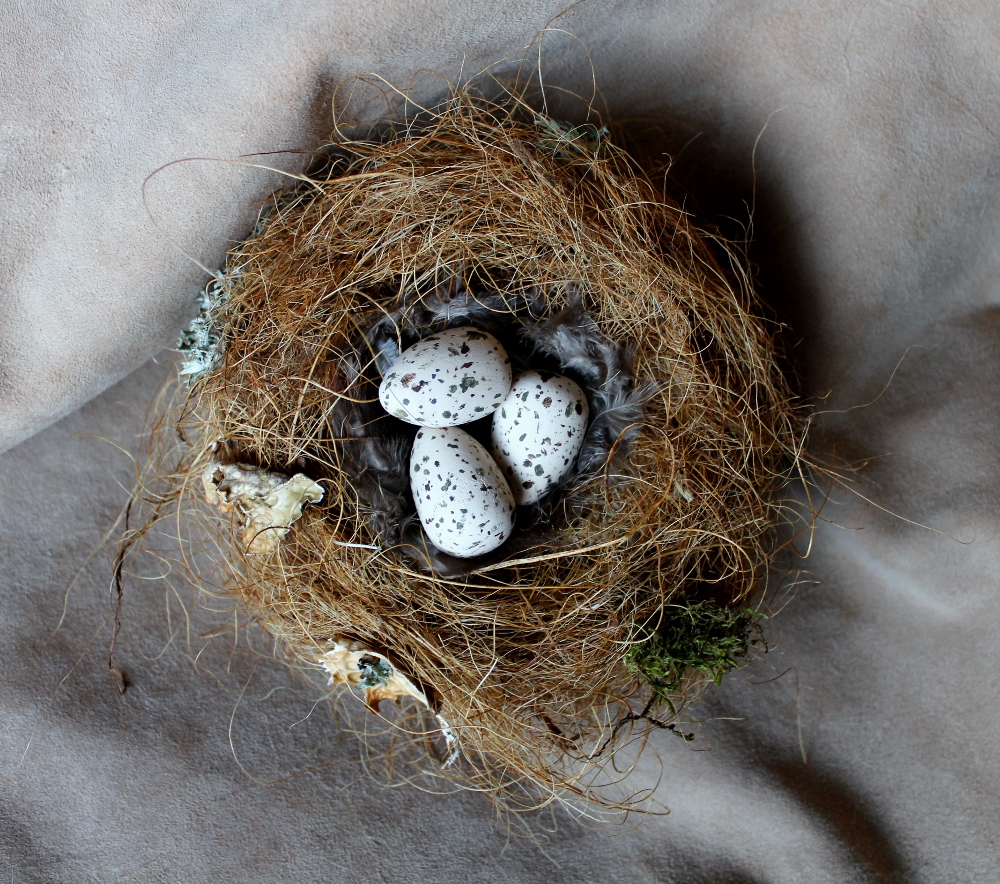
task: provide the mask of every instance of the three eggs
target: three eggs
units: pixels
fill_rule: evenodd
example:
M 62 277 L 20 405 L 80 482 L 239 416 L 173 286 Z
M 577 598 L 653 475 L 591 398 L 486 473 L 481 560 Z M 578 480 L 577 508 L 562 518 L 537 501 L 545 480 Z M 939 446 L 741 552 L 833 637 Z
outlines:
M 429 540 L 443 552 L 464 558 L 482 555 L 499 547 L 512 533 L 517 505 L 532 505 L 554 488 L 572 469 L 583 442 L 589 416 L 587 400 L 582 388 L 569 378 L 538 371 L 527 371 L 512 379 L 510 360 L 501 344 L 491 334 L 473 327 L 460 327 L 432 334 L 401 353 L 382 380 L 378 396 L 384 409 L 398 419 L 420 427 L 413 444 L 410 461 L 410 481 L 417 512 Z M 492 416 L 490 452 L 460 426 Z

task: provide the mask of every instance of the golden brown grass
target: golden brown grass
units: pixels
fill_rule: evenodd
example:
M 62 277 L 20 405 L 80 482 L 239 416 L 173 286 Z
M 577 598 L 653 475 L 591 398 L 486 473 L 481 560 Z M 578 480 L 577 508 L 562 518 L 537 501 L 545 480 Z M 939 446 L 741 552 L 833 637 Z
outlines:
M 776 364 L 773 338 L 761 318 L 739 252 L 702 230 L 618 147 L 591 131 L 561 132 L 515 96 L 491 103 L 459 89 L 440 109 L 367 140 L 343 140 L 308 179 L 276 197 L 264 223 L 229 255 L 224 286 L 230 294 L 219 315 L 226 346 L 220 367 L 180 395 L 169 418 L 181 441 L 162 450 L 151 470 L 168 480 L 169 491 L 155 500 L 161 518 L 168 504 L 182 514 L 201 508 L 200 524 L 215 524 L 229 564 L 226 585 L 262 625 L 309 664 L 334 636 L 346 636 L 378 650 L 427 691 L 460 740 L 461 761 L 438 775 L 491 795 L 509 808 L 532 807 L 569 794 L 609 803 L 597 783 L 630 731 L 613 725 L 647 700 L 649 688 L 624 668 L 623 655 L 655 626 L 665 606 L 702 597 L 737 605 L 761 589 L 774 549 L 780 490 L 797 469 L 806 424 Z M 654 389 L 623 470 L 595 475 L 560 506 L 554 538 L 460 578 L 427 573 L 380 546 L 340 461 L 344 444 L 330 421 L 330 402 L 363 394 L 337 369 L 373 320 L 457 274 L 512 299 L 530 289 L 543 291 L 549 314 L 563 308 L 576 290 L 606 337 L 630 347 L 636 381 Z M 246 556 L 237 532 L 200 502 L 200 470 L 221 450 L 233 458 L 288 472 L 305 472 L 325 487 L 324 503 L 307 509 L 272 557 Z M 433 768 L 433 747 L 415 731 L 435 729 L 413 712 L 388 750 L 395 775 Z

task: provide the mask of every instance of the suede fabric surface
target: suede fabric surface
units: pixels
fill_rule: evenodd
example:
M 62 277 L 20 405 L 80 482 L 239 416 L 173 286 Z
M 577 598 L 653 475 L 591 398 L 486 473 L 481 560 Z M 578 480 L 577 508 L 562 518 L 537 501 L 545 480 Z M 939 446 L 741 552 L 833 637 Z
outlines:
M 224 627 L 237 615 L 201 610 L 176 578 L 130 582 L 117 658 L 131 685 L 120 701 L 107 674 L 111 566 L 100 544 L 125 502 L 148 405 L 171 366 L 169 357 L 139 365 L 176 338 L 205 276 L 178 248 L 212 268 L 247 227 L 278 174 L 210 161 L 172 165 L 142 185 L 157 168 L 179 159 L 293 150 L 264 161 L 294 171 L 327 130 L 333 85 L 365 69 L 405 87 L 421 68 L 456 77 L 519 49 L 561 9 L 555 2 L 8 3 L 2 21 L 0 399 L 0 613 L 0 879 L 19 881 L 782 882 L 998 882 L 1000 717 L 995 671 L 1000 643 L 997 446 L 1000 355 L 998 297 L 1000 13 L 992 2 L 901 3 L 702 0 L 580 4 L 558 19 L 546 43 L 546 80 L 585 93 L 592 63 L 603 106 L 649 151 L 677 156 L 674 174 L 694 210 L 712 219 L 754 217 L 752 250 L 764 294 L 792 324 L 804 393 L 825 397 L 812 451 L 867 462 L 859 490 L 899 518 L 837 490 L 814 535 L 806 576 L 765 630 L 774 649 L 725 683 L 702 707 L 697 752 L 670 735 L 657 735 L 634 778 L 671 811 L 631 827 L 599 830 L 557 812 L 534 820 L 550 832 L 545 846 L 507 838 L 480 797 L 387 789 L 360 770 L 356 739 L 340 731 L 313 689 L 273 661 L 259 632 L 235 643 Z M 420 93 L 432 96 L 441 83 L 423 74 Z

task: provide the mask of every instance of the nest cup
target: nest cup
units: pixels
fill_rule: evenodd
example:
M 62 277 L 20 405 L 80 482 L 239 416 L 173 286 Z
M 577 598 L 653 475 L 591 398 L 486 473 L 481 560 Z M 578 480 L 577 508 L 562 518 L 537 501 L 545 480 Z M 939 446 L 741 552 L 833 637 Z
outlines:
M 248 541 L 245 521 L 214 518 L 227 552 L 228 588 L 302 662 L 323 662 L 335 681 L 366 689 L 369 706 L 393 721 L 397 735 L 384 750 L 395 774 L 429 773 L 487 793 L 508 807 L 533 807 L 567 794 L 609 804 L 601 773 L 663 700 L 668 723 L 697 679 L 679 671 L 666 687 L 626 665 L 674 613 L 705 602 L 734 611 L 762 586 L 774 550 L 779 491 L 795 470 L 805 425 L 776 363 L 772 336 L 756 307 L 739 252 L 701 230 L 598 126 L 569 127 L 535 112 L 516 95 L 495 102 L 458 90 L 439 109 L 365 139 L 337 141 L 293 188 L 275 195 L 251 236 L 230 253 L 225 271 L 208 287 L 201 315 L 187 336 L 189 384 L 180 406 L 181 462 L 171 471 L 175 500 L 205 509 L 199 477 L 221 465 L 240 464 L 283 477 L 303 474 L 323 492 L 300 502 L 300 518 L 262 547 Z M 497 332 L 517 362 L 559 370 L 582 382 L 590 401 L 589 453 L 553 495 L 520 516 L 513 539 L 486 559 L 454 560 L 433 551 L 413 518 L 406 465 L 413 430 L 379 412 L 376 383 L 396 352 L 433 331 L 468 324 Z

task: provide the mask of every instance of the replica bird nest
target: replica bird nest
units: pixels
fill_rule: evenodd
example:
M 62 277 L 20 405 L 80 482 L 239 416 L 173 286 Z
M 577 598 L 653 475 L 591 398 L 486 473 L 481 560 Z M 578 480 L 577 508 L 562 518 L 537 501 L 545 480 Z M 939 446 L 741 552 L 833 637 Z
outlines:
M 533 807 L 567 794 L 609 803 L 599 774 L 622 746 L 654 725 L 670 727 L 690 690 L 737 665 L 752 642 L 753 610 L 775 549 L 780 489 L 796 471 L 805 423 L 776 364 L 773 339 L 757 310 L 739 253 L 703 231 L 598 127 L 559 124 L 515 99 L 495 103 L 461 90 L 437 110 L 363 140 L 340 139 L 293 188 L 275 195 L 250 236 L 230 253 L 182 344 L 181 450 L 167 498 L 211 514 L 228 553 L 228 588 L 295 657 L 355 691 L 399 730 L 385 751 L 426 771 L 490 794 L 508 807 Z M 410 348 L 450 330 L 499 342 L 515 381 L 526 372 L 567 380 L 585 397 L 586 413 L 566 400 L 581 432 L 561 473 L 546 476 L 545 495 L 512 508 L 503 544 L 483 555 L 454 555 L 437 544 L 416 506 L 411 456 L 418 427 L 383 408 L 379 388 Z M 488 448 L 492 407 L 462 428 Z

